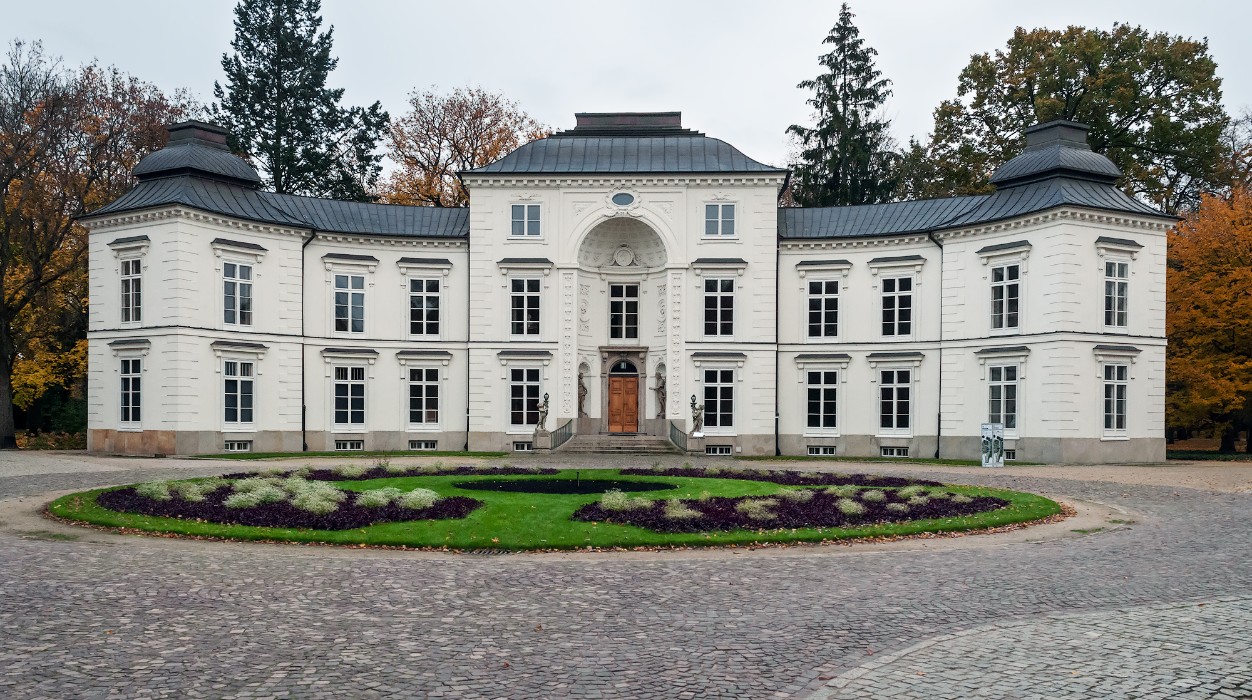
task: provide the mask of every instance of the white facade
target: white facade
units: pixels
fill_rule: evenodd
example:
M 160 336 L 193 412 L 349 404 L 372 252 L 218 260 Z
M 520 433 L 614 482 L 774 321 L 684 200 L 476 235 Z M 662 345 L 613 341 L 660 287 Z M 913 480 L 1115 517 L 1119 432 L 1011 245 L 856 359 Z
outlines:
M 171 145 L 138 168 L 139 188 L 91 217 L 90 448 L 106 452 L 157 454 L 355 449 L 511 450 L 533 446 L 539 397 L 550 397 L 546 429 L 580 434 L 692 432 L 691 396 L 704 406 L 703 445 L 747 455 L 833 453 L 839 455 L 977 458 L 980 423 L 1006 422 L 1007 446 L 1019 460 L 1079 462 L 1163 460 L 1165 236 L 1170 221 L 1115 191 L 1107 174 L 1044 167 L 1004 177 L 1001 193 L 984 198 L 779 213 L 777 198 L 787 173 L 752 162 L 723 143 L 678 128 L 676 115 L 580 115 L 580 128 L 524 147 L 495 165 L 463 175 L 474 200 L 470 212 L 331 203 L 260 193 L 221 149 L 219 131 L 201 123 L 174 128 Z M 605 156 L 572 168 L 557 157 L 589 143 L 606 144 Z M 1073 180 L 1094 199 L 1045 199 L 1053 180 Z M 1032 158 L 1051 147 L 1055 129 L 1033 136 Z M 985 213 L 1004 194 L 1007 215 Z M 1080 151 L 1069 128 L 1063 146 Z M 627 157 L 606 147 L 625 142 Z M 646 163 L 643 146 L 660 149 Z

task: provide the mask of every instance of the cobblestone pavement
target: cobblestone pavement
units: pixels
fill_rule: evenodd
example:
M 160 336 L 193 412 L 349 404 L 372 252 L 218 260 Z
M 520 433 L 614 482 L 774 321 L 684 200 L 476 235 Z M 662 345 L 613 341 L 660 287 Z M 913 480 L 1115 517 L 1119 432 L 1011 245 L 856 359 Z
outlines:
M 832 468 L 923 475 L 951 482 L 988 484 L 1104 503 L 1127 511 L 1103 531 L 1039 543 L 881 551 L 838 546 L 691 554 L 433 555 L 286 546 L 167 541 L 153 538 L 82 537 L 52 522 L 34 532 L 0 524 L 0 698 L 244 698 L 289 697 L 623 698 L 954 697 L 1247 698 L 1249 694 L 1248 630 L 1252 621 L 1252 497 L 1241 487 L 1219 491 L 1038 476 L 1013 470 L 991 472 L 841 463 Z M 58 474 L 0 468 L 0 498 L 32 497 L 54 491 L 234 469 L 214 463 L 146 460 L 99 463 L 67 455 Z M 615 457 L 597 463 L 618 467 L 633 460 Z

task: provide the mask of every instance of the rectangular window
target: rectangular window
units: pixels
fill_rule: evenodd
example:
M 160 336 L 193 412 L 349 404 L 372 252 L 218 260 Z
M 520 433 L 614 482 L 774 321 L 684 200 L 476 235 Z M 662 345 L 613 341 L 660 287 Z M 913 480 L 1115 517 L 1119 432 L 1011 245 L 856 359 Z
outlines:
M 638 326 L 639 284 L 610 284 L 610 337 L 614 339 L 636 339 L 638 335 Z
M 1015 329 L 1019 327 L 1020 279 L 1020 267 L 1017 263 L 993 267 L 991 271 L 992 277 L 992 304 L 991 327 L 996 330 L 1009 329 Z
M 818 430 L 833 430 L 837 428 L 837 394 L 838 372 L 830 369 L 825 371 L 807 371 L 807 410 L 808 414 L 807 425 L 809 429 Z
M 252 266 L 239 263 L 223 262 L 224 320 L 225 324 L 252 325 Z
M 434 368 L 409 368 L 409 424 L 437 425 L 439 421 L 439 370 Z
M 513 451 L 518 452 L 528 452 L 533 451 L 533 442 L 529 441 L 513 441 Z
M 910 420 L 911 414 L 911 370 L 881 370 L 880 375 L 880 428 L 885 431 L 908 432 L 911 426 Z
M 510 421 L 512 426 L 532 426 L 538 424 L 538 419 L 540 399 L 540 370 L 536 368 L 511 368 L 510 373 Z
M 706 236 L 735 236 L 735 204 L 706 204 L 706 223 L 705 232 Z
M 706 279 L 704 289 L 704 336 L 732 336 L 734 324 L 734 279 Z
M 808 337 L 812 338 L 827 337 L 835 337 L 838 333 L 838 319 L 839 301 L 838 297 L 839 281 L 835 280 L 811 280 L 808 284 Z
M 1017 427 L 1018 397 L 1018 365 L 1005 365 L 1003 366 L 989 366 L 988 371 L 988 392 L 989 404 L 988 423 L 1002 423 L 1006 431 L 1015 431 Z
M 1128 282 L 1128 263 L 1120 261 L 1105 261 L 1104 324 L 1107 327 L 1125 328 L 1127 324 Z
M 142 293 L 141 260 L 137 258 L 121 260 L 121 322 L 140 322 L 142 318 Z
M 540 204 L 513 204 L 511 208 L 511 236 L 541 236 L 540 209 Z
M 811 445 L 807 447 L 807 452 L 808 456 L 836 456 L 836 446 L 825 446 Z
M 138 423 L 141 419 L 141 381 L 142 359 L 122 359 L 120 369 L 121 382 L 120 389 L 120 420 L 124 423 Z
M 706 445 L 706 455 L 713 456 L 725 456 L 732 455 L 733 449 L 732 445 Z
M 365 368 L 358 366 L 335 366 L 334 371 L 334 424 L 342 426 L 362 426 L 365 422 Z
M 254 406 L 254 362 L 229 360 L 223 363 L 224 389 L 224 419 L 225 423 L 247 424 L 253 422 Z
M 1104 379 L 1103 405 L 1104 427 L 1105 433 L 1124 433 L 1126 429 L 1127 412 L 1126 408 L 1128 384 L 1128 365 L 1122 364 L 1105 364 L 1103 369 Z
M 364 333 L 364 275 L 336 274 L 334 278 L 334 298 L 335 332 Z
M 1016 461 L 1017 458 L 1015 449 L 1004 449 L 1004 457 L 1006 461 Z
M 437 441 L 433 440 L 409 440 L 409 449 L 417 451 L 435 451 L 437 448 Z
M 440 279 L 409 279 L 410 320 L 410 335 L 421 336 L 437 336 L 440 331 Z
M 884 446 L 880 448 L 880 457 L 901 458 L 907 458 L 909 455 L 909 448 L 900 446 Z
M 364 444 L 362 440 L 335 440 L 335 451 L 362 451 L 364 448 Z
M 706 369 L 704 373 L 704 388 L 705 426 L 715 428 L 732 428 L 734 424 L 734 369 Z
M 252 452 L 252 441 L 224 441 L 224 452 Z
M 912 332 L 912 305 L 913 277 L 890 277 L 882 279 L 882 336 L 910 336 Z
M 540 330 L 540 299 L 541 279 L 511 279 L 511 335 L 539 335 Z

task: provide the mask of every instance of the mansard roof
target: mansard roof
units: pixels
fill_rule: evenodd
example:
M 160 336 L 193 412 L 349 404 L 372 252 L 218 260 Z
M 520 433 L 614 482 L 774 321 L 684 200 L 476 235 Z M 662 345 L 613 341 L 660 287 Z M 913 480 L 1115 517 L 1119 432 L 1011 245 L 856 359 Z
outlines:
M 782 173 L 787 171 L 755 161 L 725 142 L 682 127 L 680 112 L 658 113 L 576 113 L 576 128 L 527 143 L 500 159 L 483 167 L 462 173 L 469 176 L 483 174 L 570 174 L 623 173 L 629 174 Z
M 992 194 L 856 206 L 815 208 L 779 208 L 778 233 L 780 239 L 808 239 L 843 238 L 918 233 L 965 227 L 1009 219 L 1062 206 L 1070 206 L 1156 217 L 1167 216 L 1145 203 L 1127 195 L 1114 185 L 1122 172 L 1105 156 L 1092 152 L 1086 142 L 1087 125 L 1058 119 L 1026 130 L 1027 150 L 1000 167 L 990 180 L 998 189 Z

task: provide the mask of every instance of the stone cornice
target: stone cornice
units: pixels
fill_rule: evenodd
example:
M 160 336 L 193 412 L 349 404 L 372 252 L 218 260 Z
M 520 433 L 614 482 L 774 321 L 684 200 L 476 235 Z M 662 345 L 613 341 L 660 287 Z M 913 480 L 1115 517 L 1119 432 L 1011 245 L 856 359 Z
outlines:
M 251 232 L 270 233 L 286 235 L 306 236 L 310 230 L 255 222 L 212 214 L 179 205 L 169 207 L 121 213 L 117 215 L 88 219 L 81 222 L 90 232 L 103 231 L 119 227 L 126 227 L 172 219 L 182 219 L 206 223 L 225 228 Z
M 453 249 L 468 248 L 468 239 L 456 238 L 419 238 L 380 236 L 364 234 L 349 234 L 331 233 L 318 231 L 315 236 L 317 240 L 359 245 L 376 245 L 381 247 L 400 248 L 442 248 Z
M 925 234 L 899 235 L 894 233 L 882 236 L 870 236 L 850 238 L 810 239 L 787 239 L 779 242 L 780 249 L 784 252 L 829 249 L 890 248 L 919 245 L 923 244 L 932 245 Z
M 1016 230 L 1066 220 L 1154 231 L 1164 232 L 1173 227 L 1172 220 L 1122 213 L 1115 213 L 1075 207 L 1062 207 L 1044 212 L 977 226 L 939 231 L 934 232 L 935 238 L 942 241 L 976 236 L 984 234 Z
M 655 174 L 626 175 L 616 174 L 592 175 L 547 175 L 471 174 L 467 173 L 463 176 L 471 187 L 501 188 L 506 187 L 518 187 L 582 189 L 597 189 L 631 187 L 718 186 L 780 186 L 784 180 L 784 173 L 736 174 L 729 173 Z

